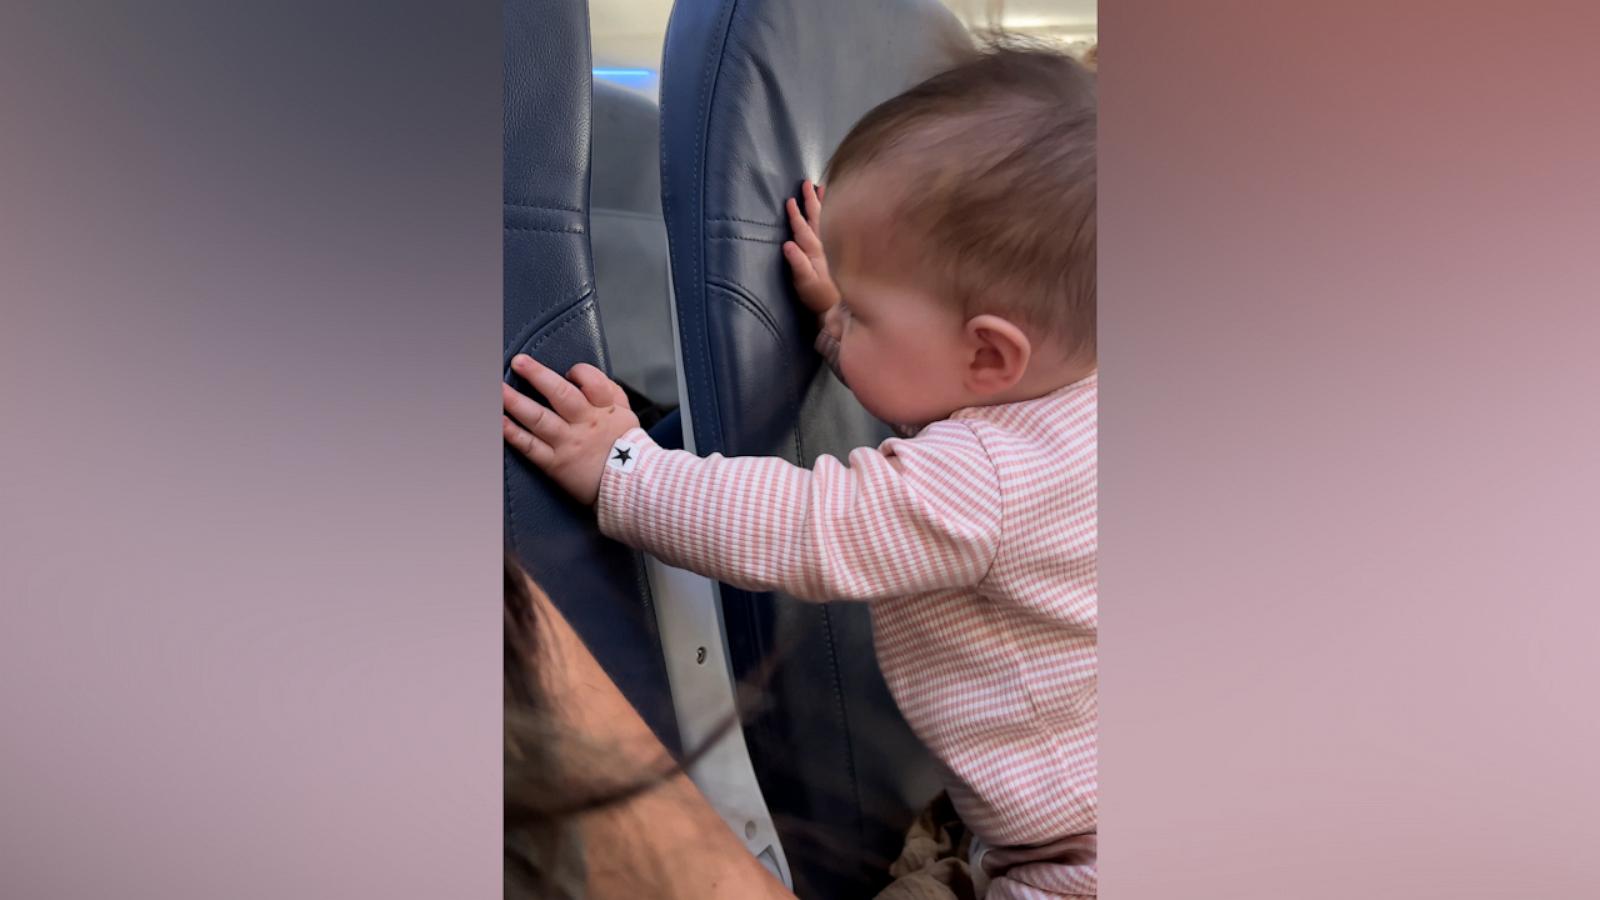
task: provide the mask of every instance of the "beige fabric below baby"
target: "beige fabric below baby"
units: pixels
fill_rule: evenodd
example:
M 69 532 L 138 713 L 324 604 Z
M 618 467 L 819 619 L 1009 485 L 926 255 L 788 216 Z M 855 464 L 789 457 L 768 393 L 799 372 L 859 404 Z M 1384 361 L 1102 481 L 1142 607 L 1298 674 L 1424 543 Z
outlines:
M 968 860 L 971 837 L 956 814 L 947 795 L 941 793 L 910 827 L 901 855 L 889 869 L 895 881 L 877 895 L 877 900 L 979 900 Z
M 1048 860 L 1077 863 L 1093 859 L 1096 852 L 1096 835 L 1074 836 L 1041 848 L 998 848 L 985 851 L 981 857 L 984 871 L 974 872 L 970 863 L 974 839 L 956 814 L 947 794 L 940 794 L 909 828 L 902 853 L 889 870 L 895 881 L 878 894 L 876 900 L 983 900 L 990 882 L 1012 866 Z

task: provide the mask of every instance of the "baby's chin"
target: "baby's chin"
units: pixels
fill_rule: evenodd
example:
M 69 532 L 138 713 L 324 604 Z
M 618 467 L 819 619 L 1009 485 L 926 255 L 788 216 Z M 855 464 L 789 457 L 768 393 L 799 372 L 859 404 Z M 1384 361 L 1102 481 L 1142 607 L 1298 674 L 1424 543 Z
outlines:
M 917 429 L 948 417 L 954 410 L 944 411 L 934 410 L 913 404 L 877 403 L 858 397 L 867 411 L 881 421 L 899 427 Z

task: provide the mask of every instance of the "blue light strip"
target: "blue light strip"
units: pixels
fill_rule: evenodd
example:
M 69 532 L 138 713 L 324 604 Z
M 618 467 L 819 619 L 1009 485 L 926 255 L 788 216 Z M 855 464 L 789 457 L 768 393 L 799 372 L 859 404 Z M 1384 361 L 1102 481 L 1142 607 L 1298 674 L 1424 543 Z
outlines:
M 656 79 L 656 74 L 653 70 L 638 68 L 595 68 L 591 70 L 594 77 L 629 87 L 646 87 Z

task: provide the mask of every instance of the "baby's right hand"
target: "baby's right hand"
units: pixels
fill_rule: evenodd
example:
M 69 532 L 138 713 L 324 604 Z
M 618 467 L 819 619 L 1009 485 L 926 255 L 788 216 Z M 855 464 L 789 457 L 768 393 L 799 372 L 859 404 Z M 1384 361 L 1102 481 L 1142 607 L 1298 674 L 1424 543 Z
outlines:
M 783 245 L 783 253 L 791 268 L 797 292 L 803 304 L 816 315 L 824 317 L 835 308 L 841 297 L 830 276 L 820 237 L 820 213 L 824 189 L 807 180 L 803 184 L 803 194 L 806 205 L 804 216 L 793 197 L 785 202 L 794 238 Z

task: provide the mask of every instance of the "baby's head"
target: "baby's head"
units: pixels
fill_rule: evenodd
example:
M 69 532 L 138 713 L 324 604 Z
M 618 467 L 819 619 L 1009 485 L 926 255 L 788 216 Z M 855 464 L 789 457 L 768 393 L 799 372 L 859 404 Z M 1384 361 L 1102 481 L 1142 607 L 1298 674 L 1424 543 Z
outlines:
M 917 424 L 944 418 L 959 408 L 1017 401 L 1043 395 L 1092 373 L 1096 364 L 1096 84 L 1094 75 L 1072 58 L 1046 49 L 1003 47 L 990 49 L 874 108 L 846 136 L 828 166 L 822 235 L 830 270 L 848 309 L 839 362 L 844 377 L 869 411 L 889 421 Z

